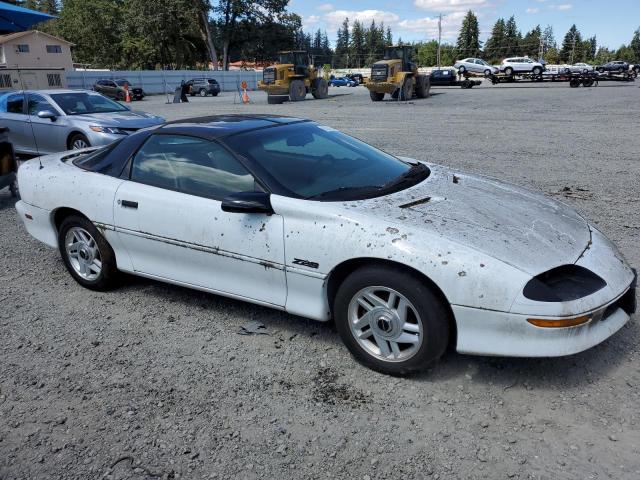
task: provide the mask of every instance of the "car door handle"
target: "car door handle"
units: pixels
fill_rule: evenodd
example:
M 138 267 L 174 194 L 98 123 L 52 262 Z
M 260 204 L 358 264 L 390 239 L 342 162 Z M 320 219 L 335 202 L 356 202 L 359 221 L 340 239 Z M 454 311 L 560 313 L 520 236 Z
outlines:
M 131 201 L 127 200 L 122 200 L 121 202 L 121 206 L 124 207 L 128 208 L 137 209 L 138 207 L 138 202 Z

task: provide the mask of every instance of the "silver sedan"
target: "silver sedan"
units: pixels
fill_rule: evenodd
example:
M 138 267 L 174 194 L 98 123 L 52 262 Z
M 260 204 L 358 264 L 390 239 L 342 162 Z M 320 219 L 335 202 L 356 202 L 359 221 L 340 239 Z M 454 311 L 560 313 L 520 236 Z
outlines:
M 147 113 L 130 111 L 128 107 L 107 98 L 95 92 L 82 90 L 58 90 L 18 91 L 6 92 L 0 96 L 0 126 L 9 127 L 9 139 L 13 143 L 16 153 L 24 155 L 39 155 L 108 144 L 139 129 L 164 123 L 163 118 Z
M 489 75 L 498 73 L 499 69 L 496 67 L 492 66 L 485 61 L 481 59 L 475 58 L 467 58 L 458 61 L 454 64 L 454 68 L 458 69 L 459 74 L 462 75 L 467 71 L 473 73 L 479 73 L 483 74 L 488 77 Z

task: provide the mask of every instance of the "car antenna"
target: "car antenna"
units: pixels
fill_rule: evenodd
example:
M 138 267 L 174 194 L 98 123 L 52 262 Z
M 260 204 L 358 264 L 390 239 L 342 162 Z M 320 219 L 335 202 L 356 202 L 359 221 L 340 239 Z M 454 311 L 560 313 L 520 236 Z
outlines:
M 21 86 L 23 98 L 24 98 L 23 103 L 24 101 L 23 109 L 24 111 L 25 105 L 27 110 L 27 115 L 29 118 L 29 124 L 31 129 L 33 140 L 35 145 L 38 158 L 39 162 L 39 170 L 44 168 L 41 161 L 39 150 L 35 133 L 31 120 L 29 111 L 28 98 L 29 100 L 28 94 L 25 90 L 24 83 L 19 66 L 16 65 Z

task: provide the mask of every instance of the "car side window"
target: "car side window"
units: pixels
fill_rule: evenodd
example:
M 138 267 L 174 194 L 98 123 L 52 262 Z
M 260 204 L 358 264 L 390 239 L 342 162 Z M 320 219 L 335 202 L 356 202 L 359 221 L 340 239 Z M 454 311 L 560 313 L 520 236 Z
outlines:
M 6 113 L 23 114 L 24 112 L 24 96 L 22 93 L 8 95 L 6 103 Z
M 28 105 L 27 107 L 29 115 L 34 116 L 39 112 L 45 110 L 50 110 L 56 113 L 56 109 L 43 97 L 39 95 L 33 94 L 29 94 L 28 99 Z
M 234 193 L 259 190 L 254 178 L 229 152 L 217 143 L 203 139 L 180 135 L 167 135 L 157 134 L 150 137 L 136 154 L 133 159 L 131 174 L 131 180 L 193 195 L 211 198 L 221 198 Z

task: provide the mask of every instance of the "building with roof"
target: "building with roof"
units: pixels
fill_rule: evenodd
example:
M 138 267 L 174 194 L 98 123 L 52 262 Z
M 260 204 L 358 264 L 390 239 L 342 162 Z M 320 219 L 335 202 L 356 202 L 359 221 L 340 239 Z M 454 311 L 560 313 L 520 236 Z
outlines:
M 66 83 L 65 71 L 73 71 L 73 64 L 71 50 L 72 43 L 49 34 L 35 30 L 0 35 L 0 89 L 31 89 L 65 87 Z

